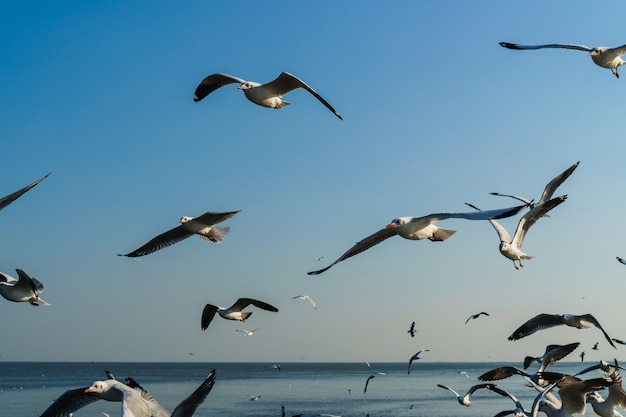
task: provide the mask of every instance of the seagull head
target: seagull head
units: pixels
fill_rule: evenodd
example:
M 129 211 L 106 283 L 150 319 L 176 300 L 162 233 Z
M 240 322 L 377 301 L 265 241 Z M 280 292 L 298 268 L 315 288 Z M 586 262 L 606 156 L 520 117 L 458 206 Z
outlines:
M 593 47 L 589 53 L 589 56 L 595 56 L 600 55 L 605 52 L 608 48 L 609 47 Z
M 179 223 L 183 224 L 188 222 L 193 219 L 193 217 L 185 216 L 184 216 L 180 218 Z
M 238 86 L 239 91 L 240 90 L 245 90 L 260 86 L 261 84 L 253 82 L 247 81 L 242 83 Z
M 402 226 L 408 223 L 412 218 L 410 217 L 399 217 L 401 218 L 396 218 L 392 220 L 389 224 L 386 225 L 386 228 L 394 228 Z

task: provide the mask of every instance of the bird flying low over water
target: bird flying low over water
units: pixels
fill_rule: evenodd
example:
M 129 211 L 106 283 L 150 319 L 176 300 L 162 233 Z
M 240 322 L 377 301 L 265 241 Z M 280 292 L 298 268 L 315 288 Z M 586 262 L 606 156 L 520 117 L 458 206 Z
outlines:
M 587 52 L 595 64 L 601 67 L 609 69 L 619 79 L 618 67 L 624 64 L 626 62 L 621 58 L 626 52 L 626 44 L 615 48 L 611 48 L 603 46 L 593 47 L 589 47 L 584 45 L 570 44 L 555 44 L 533 45 L 523 45 L 505 42 L 499 42 L 500 46 L 508 49 L 519 50 L 532 50 L 550 48 L 566 49 Z
M 517 340 L 532 334 L 537 331 L 560 325 L 565 325 L 581 329 L 589 328 L 590 326 L 584 323 L 590 324 L 601 330 L 609 344 L 615 348 L 616 347 L 611 339 L 594 316 L 590 314 L 579 315 L 569 314 L 539 314 L 523 324 L 510 335 L 508 340 Z
M 1 198 L 0 199 L 0 210 L 2 210 L 38 184 L 48 177 L 52 173 L 49 173 L 34 182 L 13 193 Z
M 438 228 L 434 223 L 451 218 L 457 218 L 469 220 L 487 220 L 504 218 L 512 216 L 516 214 L 527 206 L 522 204 L 521 206 L 492 210 L 466 213 L 460 212 L 449 212 L 433 213 L 425 216 L 417 217 L 400 217 L 393 220 L 386 227 L 358 242 L 334 262 L 328 266 L 319 270 L 308 272 L 308 275 L 317 275 L 322 273 L 338 263 L 362 252 L 393 236 L 398 235 L 409 240 L 417 240 L 428 239 L 431 241 L 444 241 L 453 235 L 457 231 Z
M 412 364 L 415 360 L 422 359 L 418 356 L 423 352 L 426 352 L 430 350 L 426 349 L 425 350 L 421 350 L 417 352 L 409 358 L 408 367 L 408 372 L 406 373 L 410 374 L 412 366 Z
M 121 417 L 170 417 L 170 413 L 166 410 L 144 389 L 131 378 L 127 378 L 125 383 L 112 379 L 94 382 L 91 386 L 87 387 L 68 390 L 58 398 L 42 413 L 39 417 L 65 417 L 71 413 L 99 400 L 103 400 L 122 403 Z M 203 403 L 215 383 L 215 370 L 212 370 L 207 377 L 198 388 L 178 405 L 171 414 L 171 417 L 191 417 L 199 406 Z
M 217 89 L 226 85 L 235 83 L 239 83 L 238 89 L 242 90 L 248 100 L 260 106 L 278 109 L 292 103 L 282 100 L 283 95 L 300 88 L 304 89 L 310 93 L 315 97 L 334 114 L 340 119 L 343 120 L 340 114 L 324 99 L 314 90 L 308 85 L 295 76 L 286 72 L 282 72 L 276 79 L 265 84 L 249 81 L 228 74 L 218 73 L 210 75 L 203 79 L 196 89 L 194 95 L 194 101 L 198 102 Z
M 118 254 L 118 256 L 137 257 L 147 255 L 186 239 L 195 234 L 200 235 L 201 239 L 206 242 L 220 243 L 224 240 L 229 232 L 229 227 L 219 227 L 215 225 L 235 216 L 239 211 L 217 213 L 207 212 L 197 217 L 184 216 L 179 221 L 180 225 L 161 234 L 155 237 L 139 248 L 127 254 Z
M 439 384 L 437 384 L 438 387 L 449 390 L 457 397 L 457 401 L 462 405 L 469 407 L 472 405 L 470 399 L 473 393 L 479 389 L 488 388 L 489 386 L 493 386 L 493 384 L 485 383 L 483 384 L 478 384 L 470 387 L 467 393 L 462 396 L 456 391 L 449 387 Z
M 239 298 L 231 307 L 227 308 L 208 304 L 204 307 L 201 319 L 201 324 L 202 330 L 206 330 L 216 313 L 218 313 L 222 318 L 230 320 L 235 320 L 243 322 L 253 313 L 241 311 L 248 306 L 251 305 L 267 311 L 278 312 L 277 308 L 267 303 L 261 301 L 248 298 Z
M 297 298 L 302 299 L 307 301 L 311 304 L 314 309 L 316 309 L 316 305 L 313 299 L 307 295 L 300 295 L 292 297 L 292 299 L 296 299 Z
M 39 297 L 39 294 L 43 292 L 44 288 L 43 284 L 20 269 L 15 269 L 18 275 L 18 279 L 0 271 L 0 295 L 7 300 L 15 302 L 27 302 L 34 306 L 42 305 L 49 306 L 51 305 Z
M 368 386 L 369 383 L 371 379 L 375 378 L 375 375 L 371 374 L 366 380 L 364 390 L 364 394 L 366 393 Z
M 466 321 L 465 324 L 467 324 L 470 320 L 475 319 L 476 319 L 482 315 L 490 316 L 489 315 L 489 314 L 485 312 L 479 312 L 481 313 L 474 314 L 469 316 Z

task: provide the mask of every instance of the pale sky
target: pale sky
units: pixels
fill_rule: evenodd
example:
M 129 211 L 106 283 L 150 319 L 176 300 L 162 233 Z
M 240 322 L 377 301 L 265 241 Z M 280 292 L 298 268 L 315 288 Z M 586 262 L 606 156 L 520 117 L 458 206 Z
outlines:
M 526 354 L 539 355 L 547 345 L 579 341 L 589 360 L 620 358 L 596 329 L 555 328 L 512 342 L 506 339 L 522 322 L 539 313 L 592 313 L 612 337 L 626 339 L 622 310 L 626 270 L 614 257 L 626 255 L 623 224 L 626 141 L 622 132 L 626 75 L 619 79 L 594 64 L 585 52 L 562 50 L 511 51 L 497 45 L 501 41 L 529 44 L 563 43 L 622 46 L 624 2 L 602 2 L 599 8 L 582 2 L 418 1 L 380 2 L 150 2 L 8 1 L 0 4 L 0 195 L 7 195 L 51 171 L 49 178 L 0 213 L 3 240 L 0 270 L 13 276 L 17 267 L 42 281 L 50 308 L 0 301 L 4 332 L 0 338 L 0 361 L 405 361 L 419 349 L 430 349 L 422 361 L 521 361 Z M 420 216 L 439 211 L 468 211 L 466 200 L 487 210 L 516 204 L 488 194 L 494 190 L 539 199 L 545 183 L 579 159 L 580 166 L 555 194 L 568 194 L 568 200 L 530 229 L 522 249 L 534 257 L 519 271 L 498 252 L 498 238 L 489 223 L 447 219 L 438 226 L 459 231 L 444 243 L 393 238 L 312 278 L 305 273 L 331 263 L 355 243 L 400 216 Z M 234 84 L 221 88 L 197 104 L 191 99 L 196 86 L 207 75 L 220 72 L 259 82 L 271 81 L 284 70 L 306 81 L 345 118 L 340 121 L 304 89 L 284 96 L 293 104 L 278 111 L 250 104 Z M 242 211 L 224 224 L 232 229 L 223 244 L 204 243 L 196 236 L 138 260 L 119 257 L 178 224 L 180 216 L 232 210 Z M 239 297 L 257 298 L 279 307 L 278 314 L 255 309 L 246 324 L 216 318 L 206 332 L 200 330 L 200 314 L 206 303 L 228 306 Z M 307 294 L 317 302 L 317 310 L 292 296 Z M 500 222 L 513 234 L 519 216 Z M 468 316 L 481 311 L 491 313 L 465 325 Z M 411 321 L 416 321 L 416 338 L 406 335 Z M 235 329 L 261 329 L 248 338 Z M 590 350 L 600 340 L 600 351 Z

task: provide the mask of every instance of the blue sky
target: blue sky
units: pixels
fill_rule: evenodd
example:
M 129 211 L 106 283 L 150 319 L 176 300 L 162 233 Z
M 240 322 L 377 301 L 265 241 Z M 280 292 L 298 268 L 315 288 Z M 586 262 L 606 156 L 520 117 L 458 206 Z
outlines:
M 273 2 L 101 2 L 7 2 L 0 4 L 0 195 L 7 195 L 51 171 L 50 177 L 0 214 L 3 241 L 0 270 L 14 276 L 19 267 L 44 282 L 47 308 L 0 301 L 5 324 L 0 342 L 0 360 L 153 361 L 405 361 L 418 349 L 431 349 L 421 360 L 453 361 L 522 360 L 526 354 L 540 355 L 547 344 L 580 342 L 588 360 L 620 358 L 595 329 L 555 328 L 512 343 L 506 338 L 520 324 L 538 313 L 593 313 L 612 337 L 625 339 L 621 310 L 626 269 L 614 257 L 626 255 L 623 239 L 624 136 L 622 132 L 624 80 L 595 65 L 585 53 L 565 50 L 513 51 L 499 47 L 499 41 L 533 44 L 558 42 L 613 46 L 625 44 L 620 29 L 626 5 L 612 1 L 591 9 L 586 3 L 528 1 L 522 6 L 500 2 Z M 519 272 L 498 251 L 498 238 L 489 223 L 448 220 L 439 225 L 459 232 L 443 244 L 393 238 L 312 278 L 305 273 L 333 261 L 353 244 L 399 216 L 419 216 L 440 211 L 466 211 L 465 200 L 487 209 L 513 203 L 487 194 L 494 190 L 538 199 L 547 181 L 578 160 L 582 163 L 557 193 L 570 198 L 530 230 L 522 249 L 535 257 Z M 253 105 L 231 84 L 196 104 L 191 98 L 198 83 L 208 74 L 222 72 L 259 82 L 271 81 L 283 70 L 301 77 L 343 115 L 342 122 L 303 89 L 284 97 L 293 104 L 278 111 Z M 221 245 L 207 244 L 194 237 L 137 261 L 115 255 L 133 250 L 157 234 L 177 225 L 180 216 L 241 209 L 227 224 L 232 232 Z M 241 296 L 262 299 L 280 308 L 278 314 L 257 310 L 246 324 L 216 319 L 206 332 L 200 331 L 200 314 L 205 303 L 228 305 Z M 305 293 L 318 303 L 317 311 L 293 296 Z M 466 317 L 481 310 L 491 314 L 464 325 Z M 415 339 L 405 333 L 413 319 L 418 330 Z M 233 330 L 260 328 L 251 338 Z M 518 218 L 501 221 L 513 233 Z M 600 352 L 590 350 L 600 340 Z

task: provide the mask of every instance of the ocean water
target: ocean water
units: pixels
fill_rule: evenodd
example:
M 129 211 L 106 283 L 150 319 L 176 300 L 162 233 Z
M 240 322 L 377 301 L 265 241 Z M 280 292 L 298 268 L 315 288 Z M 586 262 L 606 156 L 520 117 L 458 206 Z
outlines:
M 477 376 L 496 367 L 507 365 L 521 367 L 518 363 L 442 363 L 414 362 L 410 375 L 405 363 L 348 363 L 281 363 L 281 370 L 272 369 L 272 363 L 122 363 L 0 362 L 0 417 L 34 417 L 40 415 L 56 398 L 69 389 L 89 386 L 95 380 L 106 379 L 105 369 L 110 371 L 119 381 L 132 376 L 170 412 L 199 385 L 212 369 L 216 369 L 216 384 L 206 400 L 193 416 L 232 417 L 280 416 L 281 405 L 285 406 L 287 416 L 305 413 L 325 413 L 339 416 L 454 417 L 479 417 L 492 416 L 500 411 L 513 408 L 511 401 L 488 390 L 479 390 L 471 397 L 472 407 L 460 406 L 452 393 L 435 385 L 442 384 L 451 387 L 463 395 L 470 386 L 479 383 Z M 524 379 L 516 375 L 505 380 L 496 381 L 497 385 L 513 393 L 529 409 L 537 392 L 526 386 Z M 74 412 L 75 417 L 102 417 L 102 411 L 114 417 L 122 415 L 120 403 L 99 401 Z M 584 367 L 579 363 L 558 363 L 550 368 L 556 372 L 573 373 Z M 364 394 L 365 382 L 369 375 L 375 375 Z M 250 401 L 248 395 L 261 395 L 258 401 Z M 462 375 L 458 371 L 466 371 L 471 378 Z M 587 415 L 593 415 L 593 411 L 588 407 Z

